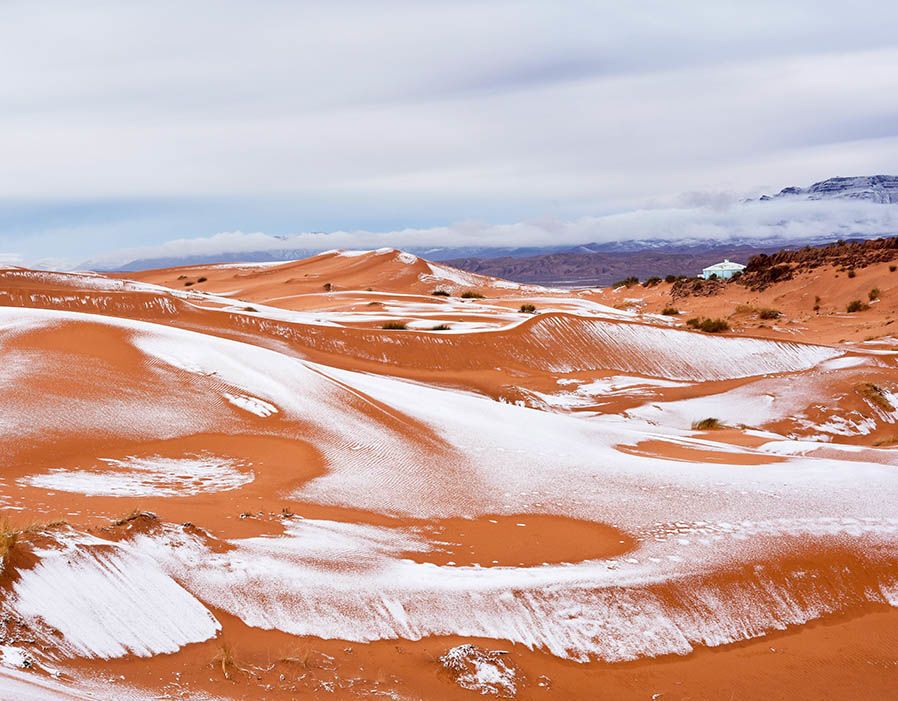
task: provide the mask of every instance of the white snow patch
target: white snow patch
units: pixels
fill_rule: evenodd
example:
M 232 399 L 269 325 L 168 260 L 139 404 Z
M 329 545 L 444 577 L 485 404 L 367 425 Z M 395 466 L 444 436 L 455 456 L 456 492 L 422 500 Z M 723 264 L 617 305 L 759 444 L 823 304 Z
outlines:
M 184 645 L 213 638 L 221 626 L 204 606 L 149 559 L 135 552 L 128 546 L 82 536 L 77 541 L 65 543 L 61 549 L 42 549 L 36 552 L 40 559 L 35 568 L 19 570 L 19 579 L 14 582 L 12 594 L 5 604 L 27 620 L 44 623 L 60 632 L 63 637 L 62 649 L 64 653 L 106 659 L 131 654 L 143 656 L 174 652 Z
M 270 403 L 256 397 L 244 394 L 223 393 L 223 397 L 231 404 L 260 417 L 265 418 L 274 414 L 279 413 L 277 407 Z
M 183 458 L 168 458 L 157 456 L 142 457 L 130 456 L 124 459 L 100 458 L 109 467 L 105 469 L 83 470 L 52 469 L 47 473 L 20 478 L 19 482 L 35 487 L 98 496 L 189 496 L 205 492 L 214 492 L 234 490 L 252 481 L 254 477 L 252 471 L 242 471 L 238 469 L 238 463 L 228 458 L 211 455 L 201 455 Z

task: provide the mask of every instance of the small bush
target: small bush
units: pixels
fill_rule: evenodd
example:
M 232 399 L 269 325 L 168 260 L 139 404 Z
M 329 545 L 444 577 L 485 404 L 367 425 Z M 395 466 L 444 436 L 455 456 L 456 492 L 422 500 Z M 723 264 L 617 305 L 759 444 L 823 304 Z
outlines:
M 705 431 L 710 430 L 715 430 L 723 428 L 723 424 L 716 418 L 710 417 L 692 423 L 692 429 L 695 430 Z
M 868 293 L 868 299 L 871 301 L 878 299 L 880 295 L 880 290 L 877 288 L 872 288 Z
M 207 277 L 203 276 L 197 279 L 197 282 L 200 283 L 207 281 Z
M 729 330 L 730 327 L 727 321 L 718 318 L 714 319 L 700 317 L 702 318 L 691 318 L 686 322 L 689 327 L 708 333 L 719 333 Z
M 432 296 L 449 297 L 451 296 L 450 292 L 440 289 L 436 289 L 438 290 L 434 290 L 431 294 Z
M 187 287 L 194 285 L 194 282 L 192 281 L 188 281 L 184 283 L 184 286 Z
M 535 305 L 531 304 L 524 304 L 520 306 L 519 311 L 522 313 L 535 313 L 536 309 Z
M 770 308 L 761 308 L 758 313 L 760 319 L 767 320 L 773 320 L 778 319 L 782 316 L 782 312 L 778 310 Z
M 850 278 L 855 278 L 856 276 L 856 271 L 853 269 L 849 269 L 847 272 L 847 277 Z
M 483 299 L 485 296 L 477 292 L 471 291 L 464 291 L 461 296 L 464 299 Z
M 889 265 L 889 271 L 891 272 L 895 272 L 897 269 L 898 271 L 898 266 L 894 265 Z
M 183 274 L 177 277 L 177 280 L 183 280 L 187 279 L 187 276 Z
M 255 307 L 249 306 L 245 306 L 247 307 L 243 307 L 243 311 L 248 312 L 256 312 L 258 311 Z
M 323 288 L 326 292 L 330 292 L 332 289 L 332 283 L 328 282 L 323 284 Z
M 872 383 L 861 383 L 856 388 L 859 394 L 875 406 L 888 413 L 894 412 L 895 408 L 887 398 L 883 390 L 879 386 Z
M 407 325 L 405 322 L 397 321 L 391 321 L 386 323 L 382 327 L 382 329 L 387 330 L 403 330 L 407 329 Z
M 651 276 L 642 283 L 643 287 L 653 287 L 661 283 L 661 278 L 657 276 Z
M 613 283 L 612 288 L 629 287 L 639 284 L 639 277 L 631 276 Z
M 847 306 L 847 312 L 851 313 L 863 311 L 869 309 L 869 304 L 864 303 L 860 300 L 852 300 Z
M 819 296 L 815 296 L 815 300 L 814 304 L 813 309 L 815 312 L 819 312 L 820 308 L 821 299 Z
M 674 316 L 679 314 L 679 310 L 674 307 L 666 307 L 661 311 L 661 315 Z
M 671 274 L 666 276 L 665 275 L 664 282 L 670 284 L 674 283 L 677 279 L 677 276 Z
M 452 328 L 447 324 L 440 324 L 434 327 L 433 327 L 432 331 L 442 331 L 449 330 Z

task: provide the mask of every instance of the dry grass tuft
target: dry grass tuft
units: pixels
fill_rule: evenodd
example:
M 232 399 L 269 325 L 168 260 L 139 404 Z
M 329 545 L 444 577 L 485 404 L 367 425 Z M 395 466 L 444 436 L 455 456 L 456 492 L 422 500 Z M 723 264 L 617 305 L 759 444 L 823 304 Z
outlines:
M 111 522 L 113 526 L 121 526 L 143 517 L 154 521 L 159 519 L 154 513 L 136 508 L 127 514 Z
M 229 643 L 223 642 L 219 647 L 218 651 L 212 659 L 210 664 L 214 667 L 220 667 L 222 673 L 226 680 L 231 680 L 233 671 L 247 675 L 251 675 L 250 670 L 239 665 L 233 649 Z
M 13 528 L 8 519 L 4 518 L 0 524 L 0 575 L 4 572 L 18 541 L 20 530 Z
M 692 423 L 692 429 L 702 431 L 723 429 L 724 425 L 717 418 L 710 417 L 696 421 Z

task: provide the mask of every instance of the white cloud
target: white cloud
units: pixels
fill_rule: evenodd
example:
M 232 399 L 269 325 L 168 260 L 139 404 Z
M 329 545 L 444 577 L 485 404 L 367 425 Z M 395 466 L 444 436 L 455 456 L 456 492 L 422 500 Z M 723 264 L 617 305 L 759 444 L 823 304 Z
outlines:
M 213 259 L 223 255 L 265 251 L 278 252 L 294 249 L 319 251 L 333 248 L 370 249 L 382 247 L 421 248 L 573 245 L 586 243 L 648 239 L 700 239 L 723 240 L 734 238 L 752 239 L 865 236 L 898 232 L 898 206 L 877 204 L 859 200 L 798 200 L 785 199 L 765 202 L 714 202 L 714 206 L 646 209 L 596 217 L 584 217 L 569 221 L 547 220 L 500 225 L 465 222 L 445 227 L 415 228 L 383 232 L 361 231 L 337 231 L 329 233 L 302 233 L 281 237 L 258 233 L 226 232 L 207 237 L 174 240 L 158 245 L 121 250 L 88 261 L 87 266 L 108 267 L 122 266 L 136 259 L 180 258 L 196 256 Z
M 878 0 L 756 1 L 748 11 L 738 4 L 697 0 L 618 3 L 487 0 L 276 2 L 51 2 L 0 4 L 0 61 L 8 66 L 0 122 L 0 204 L 90 202 L 115 211 L 116 240 L 143 242 L 206 234 L 229 227 L 274 229 L 378 227 L 373 211 L 389 202 L 394 222 L 426 225 L 475 217 L 513 221 L 540 214 L 564 220 L 679 201 L 682 192 L 747 191 L 814 182 L 831 176 L 893 172 L 898 161 L 898 4 Z M 38 216 L 0 229 L 0 246 L 40 257 L 53 230 L 53 250 L 69 257 L 89 256 L 107 246 L 108 233 L 74 215 L 71 221 L 49 225 Z M 174 216 L 171 201 L 265 200 L 328 202 L 325 222 L 292 210 L 275 223 L 207 225 L 208 216 Z M 143 220 L 121 215 L 121 201 L 160 202 Z

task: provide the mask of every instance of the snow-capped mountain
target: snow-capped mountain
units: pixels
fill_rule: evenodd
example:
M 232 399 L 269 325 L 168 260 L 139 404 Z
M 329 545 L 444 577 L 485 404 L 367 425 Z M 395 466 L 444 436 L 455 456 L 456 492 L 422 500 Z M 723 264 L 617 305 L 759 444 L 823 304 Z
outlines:
M 808 188 L 792 187 L 785 188 L 774 196 L 764 195 L 759 200 L 764 201 L 781 198 L 801 198 L 810 200 L 833 199 L 853 199 L 870 201 L 881 204 L 898 204 L 898 176 L 888 175 L 875 175 L 871 176 L 836 177 L 815 183 Z

